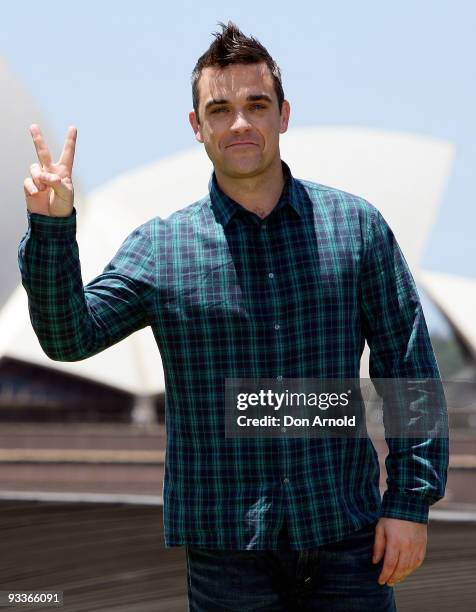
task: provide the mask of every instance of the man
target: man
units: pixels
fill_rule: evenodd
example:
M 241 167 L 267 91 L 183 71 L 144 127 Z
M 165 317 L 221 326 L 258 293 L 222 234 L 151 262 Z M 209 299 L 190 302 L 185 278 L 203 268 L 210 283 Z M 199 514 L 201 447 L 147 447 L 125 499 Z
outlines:
M 279 135 L 287 130 L 291 106 L 284 98 L 279 69 L 265 48 L 229 22 L 198 61 L 192 76 L 193 106 L 189 119 L 197 140 L 203 144 L 214 167 L 207 196 L 166 218 L 155 217 L 132 232 L 103 272 L 83 288 L 75 233 L 76 221 L 71 177 L 77 131 L 71 126 L 60 161 L 54 164 L 37 125 L 30 127 L 39 158 L 25 182 L 29 227 L 19 246 L 19 264 L 29 303 L 31 320 L 44 352 L 54 360 L 73 361 L 90 357 L 149 324 L 161 353 L 165 373 L 167 441 L 164 487 L 165 546 L 186 545 L 190 609 L 203 612 L 237 610 L 395 610 L 393 587 L 421 565 L 426 552 L 428 507 L 444 495 L 448 457 L 447 438 L 431 438 L 418 443 L 411 439 L 388 438 L 388 489 L 380 500 L 378 457 L 369 438 L 226 437 L 224 430 L 225 379 L 358 379 L 360 360 L 366 338 L 370 346 L 370 377 L 440 379 L 415 284 L 391 229 L 376 208 L 361 198 L 330 187 L 296 179 L 280 157 Z

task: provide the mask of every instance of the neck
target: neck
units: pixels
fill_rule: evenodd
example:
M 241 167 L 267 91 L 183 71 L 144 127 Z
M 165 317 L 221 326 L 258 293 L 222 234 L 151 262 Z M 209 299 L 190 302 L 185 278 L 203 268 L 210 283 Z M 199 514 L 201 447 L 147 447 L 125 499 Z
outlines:
M 282 170 L 281 160 L 278 157 L 275 163 L 271 164 L 265 172 L 253 177 L 236 178 L 227 176 L 215 168 L 215 173 L 218 184 L 221 190 L 231 198 L 252 212 L 263 218 L 269 215 L 278 202 L 282 192 L 285 182 Z

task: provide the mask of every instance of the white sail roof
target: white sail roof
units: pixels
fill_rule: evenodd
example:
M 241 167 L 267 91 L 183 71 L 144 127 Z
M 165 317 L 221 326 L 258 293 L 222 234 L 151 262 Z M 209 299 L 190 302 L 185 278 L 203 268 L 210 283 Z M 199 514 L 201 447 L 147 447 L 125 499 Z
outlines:
M 338 188 L 363 197 L 379 208 L 392 228 L 411 268 L 415 272 L 437 214 L 449 176 L 454 153 L 453 146 L 449 142 L 411 134 L 372 129 L 344 127 L 310 127 L 289 130 L 281 139 L 282 158 L 288 163 L 294 176 Z M 197 144 L 194 148 L 127 172 L 108 182 L 82 200 L 76 200 L 78 215 L 78 240 L 84 284 L 101 272 L 129 233 L 140 224 L 157 215 L 164 217 L 202 197 L 206 192 L 212 167 L 202 147 Z M 21 284 L 0 313 L 0 354 L 64 371 L 141 395 L 161 392 L 164 388 L 164 379 L 159 352 L 150 328 L 142 330 L 96 356 L 80 362 L 66 363 L 52 361 L 43 352 L 30 324 L 26 294 Z M 368 351 L 362 359 L 362 376 L 368 376 Z
M 29 174 L 30 165 L 38 161 L 29 129 L 30 125 L 35 122 L 40 124 L 46 140 L 55 156 L 60 152 L 47 120 L 38 108 L 32 95 L 19 81 L 4 59 L 0 55 L 0 131 L 1 135 L 0 160 L 0 172 L 2 195 L 2 215 L 0 227 L 0 259 L 1 265 L 0 308 L 4 305 L 18 283 L 19 277 L 17 262 L 17 247 L 25 222 L 25 202 L 23 188 L 23 181 Z M 75 190 L 79 198 L 81 193 L 79 181 L 75 181 Z
M 435 304 L 447 318 L 464 341 L 476 360 L 476 279 L 463 276 L 424 270 L 420 270 L 418 274 L 418 280 Z

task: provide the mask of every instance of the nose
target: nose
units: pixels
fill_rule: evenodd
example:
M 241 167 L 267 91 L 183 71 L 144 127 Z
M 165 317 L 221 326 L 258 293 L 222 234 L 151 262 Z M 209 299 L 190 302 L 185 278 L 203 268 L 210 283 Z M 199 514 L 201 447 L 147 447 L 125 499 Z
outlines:
M 235 116 L 232 124 L 230 128 L 233 132 L 241 132 L 245 131 L 251 127 L 250 123 L 242 112 L 237 112 Z

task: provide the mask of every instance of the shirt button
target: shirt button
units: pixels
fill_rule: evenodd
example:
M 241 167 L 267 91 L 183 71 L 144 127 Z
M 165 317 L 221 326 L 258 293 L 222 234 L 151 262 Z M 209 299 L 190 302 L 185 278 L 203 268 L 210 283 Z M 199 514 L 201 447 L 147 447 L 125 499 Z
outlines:
M 281 430 L 282 432 L 286 432 L 286 427 L 282 427 Z
M 266 223 L 262 223 L 261 225 L 261 229 L 264 230 L 267 228 L 267 224 Z
M 280 325 L 279 324 L 275 324 L 274 326 L 275 330 L 279 330 L 280 329 Z
M 283 380 L 283 376 L 281 375 L 279 375 L 276 377 L 278 381 L 282 381 Z
M 286 476 L 283 480 L 284 485 L 285 484 L 288 484 L 289 482 L 289 480 Z
M 274 278 L 274 273 L 270 272 L 268 275 L 270 279 L 271 277 L 271 279 Z

